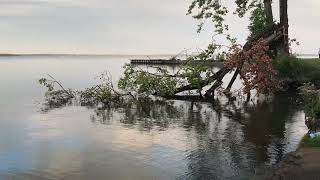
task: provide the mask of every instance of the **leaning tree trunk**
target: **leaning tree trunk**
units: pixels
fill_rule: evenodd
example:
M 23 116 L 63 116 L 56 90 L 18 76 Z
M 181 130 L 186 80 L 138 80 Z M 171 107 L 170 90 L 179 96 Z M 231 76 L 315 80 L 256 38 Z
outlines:
M 245 52 L 251 49 L 255 42 L 257 42 L 262 38 L 264 42 L 268 46 L 275 45 L 277 50 L 278 48 L 282 54 L 289 55 L 289 49 L 288 26 L 289 28 L 288 21 L 288 17 L 287 4 L 288 0 L 280 0 L 280 24 L 276 25 L 273 20 L 272 4 L 272 0 L 264 0 L 265 11 L 266 13 L 268 26 L 266 28 L 263 33 L 256 37 L 250 37 L 244 46 L 242 51 Z M 222 80 L 226 74 L 232 70 L 224 67 L 213 75 L 207 80 L 200 81 L 199 85 L 195 86 L 190 84 L 177 88 L 174 93 L 175 95 L 179 93 L 184 91 L 195 90 L 195 89 L 200 90 L 204 87 L 212 83 L 211 87 L 210 87 L 203 96 L 208 97 L 213 96 L 215 89 L 221 86 Z M 232 86 L 235 81 L 241 70 L 241 67 L 237 68 L 234 74 L 225 91 L 226 94 L 229 94 Z M 251 94 L 248 94 L 249 99 Z
M 289 26 L 288 19 L 288 0 L 279 0 L 280 4 L 280 23 L 283 27 L 283 35 L 282 44 L 280 48 L 281 53 L 283 53 L 285 55 L 289 55 L 289 38 L 288 34 L 289 34 L 288 30 Z
M 266 23 L 268 28 L 273 27 L 274 25 L 273 13 L 272 8 L 272 0 L 265 0 L 263 1 L 264 3 L 264 9 L 266 16 Z M 225 91 L 226 94 L 227 92 L 227 95 L 230 91 L 232 86 L 240 72 L 240 71 L 239 67 L 235 72 Z
M 264 8 L 265 10 L 267 27 L 265 33 L 264 33 L 259 37 L 254 37 L 247 42 L 244 46 L 243 51 L 249 50 L 250 49 L 253 42 L 258 42 L 259 38 L 263 38 L 265 43 L 269 45 L 273 44 L 274 43 L 278 44 L 276 48 L 276 49 L 279 48 L 280 53 L 284 55 L 289 55 L 289 43 L 288 30 L 289 26 L 288 19 L 288 0 L 279 0 L 280 4 L 280 26 L 275 26 L 273 17 L 272 4 L 272 0 L 264 0 Z M 237 68 L 231 80 L 228 85 L 227 90 L 226 88 L 225 93 L 229 93 L 232 86 L 241 70 L 241 69 Z M 222 78 L 218 79 L 206 93 L 206 95 L 208 95 L 213 94 L 214 90 L 221 85 L 221 82 Z M 283 28 L 282 29 L 281 28 L 279 32 L 279 27 Z M 266 37 L 262 36 L 266 35 Z M 279 42 L 279 44 L 277 43 L 275 42 Z M 248 96 L 250 96 L 249 93 Z

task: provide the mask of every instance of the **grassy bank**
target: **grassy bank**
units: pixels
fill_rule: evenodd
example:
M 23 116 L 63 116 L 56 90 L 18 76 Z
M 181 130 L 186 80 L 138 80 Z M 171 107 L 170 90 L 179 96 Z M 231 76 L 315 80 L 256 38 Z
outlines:
M 320 87 L 320 59 L 306 59 L 291 57 L 284 57 L 276 60 L 275 59 L 274 65 L 275 69 L 277 69 L 279 73 L 280 76 L 290 78 L 290 79 L 302 84 L 305 83 L 311 83 L 319 87 Z
M 303 147 L 315 147 L 320 148 L 320 136 L 313 138 L 308 137 L 308 135 L 307 135 L 302 139 L 301 144 L 300 146 Z

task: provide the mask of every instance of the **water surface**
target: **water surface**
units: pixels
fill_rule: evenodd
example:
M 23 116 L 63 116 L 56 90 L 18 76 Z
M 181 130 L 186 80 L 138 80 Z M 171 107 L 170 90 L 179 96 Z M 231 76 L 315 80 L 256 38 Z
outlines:
M 300 107 L 296 107 L 289 96 L 285 95 L 278 96 L 276 101 L 268 104 L 262 103 L 255 107 L 249 106 L 238 110 L 239 104 L 225 106 L 225 102 L 200 103 L 185 101 L 176 101 L 160 102 L 146 101 L 131 108 L 102 110 L 77 106 L 70 106 L 43 111 L 43 96 L 46 90 L 37 84 L 37 80 L 48 73 L 61 81 L 66 87 L 82 89 L 96 83 L 95 77 L 101 72 L 108 70 L 112 75 L 115 82 L 122 73 L 122 67 L 130 57 L 123 56 L 14 56 L 12 57 L 0 57 L 0 179 L 143 179 L 247 179 L 251 177 L 260 169 L 268 165 L 276 163 L 287 153 L 296 149 L 301 138 L 307 130 L 304 124 L 304 114 Z

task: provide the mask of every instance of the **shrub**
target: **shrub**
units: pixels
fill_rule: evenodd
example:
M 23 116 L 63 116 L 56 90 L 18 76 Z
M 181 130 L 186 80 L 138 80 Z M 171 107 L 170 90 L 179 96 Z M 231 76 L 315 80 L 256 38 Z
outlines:
M 319 60 L 311 59 L 301 59 L 291 56 L 289 57 L 281 57 L 275 60 L 273 64 L 274 68 L 278 71 L 279 76 L 285 78 L 289 78 L 292 80 L 296 81 L 301 84 L 307 83 L 311 83 L 318 87 L 320 87 L 320 62 Z

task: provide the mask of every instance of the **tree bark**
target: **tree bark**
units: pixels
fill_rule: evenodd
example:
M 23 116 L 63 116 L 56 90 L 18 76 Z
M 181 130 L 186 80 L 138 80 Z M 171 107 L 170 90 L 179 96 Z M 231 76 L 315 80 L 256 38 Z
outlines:
M 281 52 L 282 53 L 286 55 L 289 55 L 289 43 L 288 30 L 289 26 L 288 19 L 288 0 L 279 0 L 280 6 L 279 4 L 280 10 L 280 23 L 283 28 L 283 42 L 281 49 L 280 48 Z
M 266 16 L 267 26 L 272 25 L 274 22 L 273 16 L 272 5 L 272 0 L 264 0 L 264 7 Z
M 205 97 L 207 98 L 214 97 L 215 89 L 221 86 L 223 83 L 222 81 L 223 77 L 220 79 L 215 81 L 215 82 L 206 92 L 204 96 Z
M 240 72 L 240 70 L 238 67 L 235 72 L 234 73 L 234 74 L 227 87 L 225 91 L 225 93 L 229 93 L 232 87 L 232 86 Z

